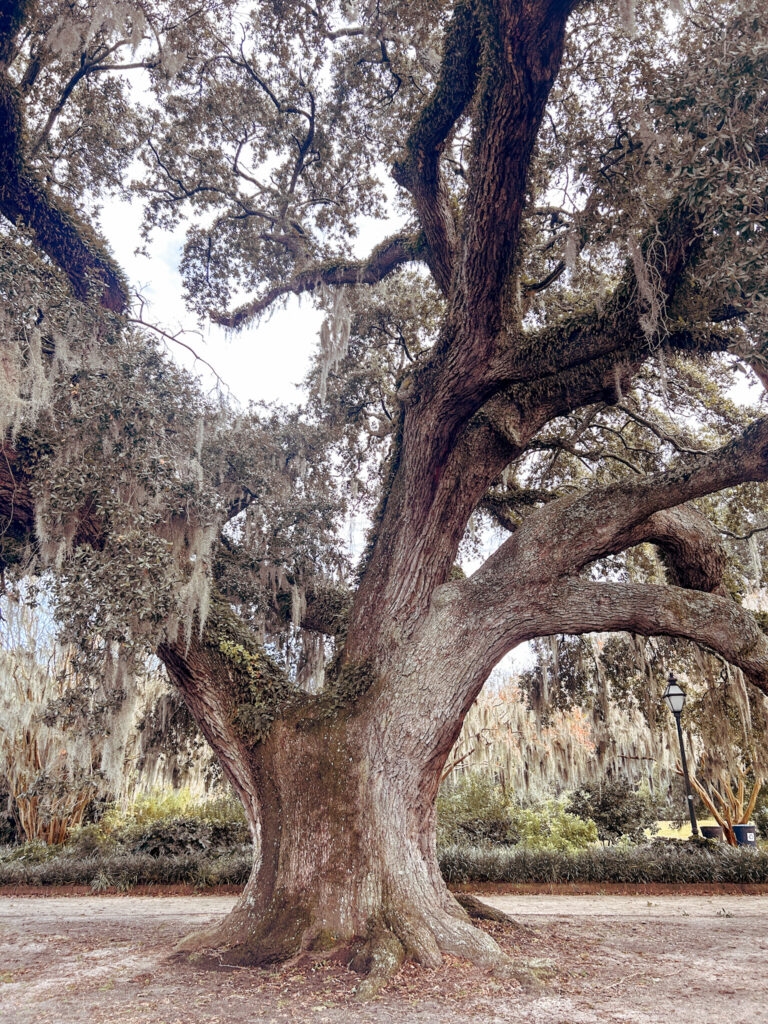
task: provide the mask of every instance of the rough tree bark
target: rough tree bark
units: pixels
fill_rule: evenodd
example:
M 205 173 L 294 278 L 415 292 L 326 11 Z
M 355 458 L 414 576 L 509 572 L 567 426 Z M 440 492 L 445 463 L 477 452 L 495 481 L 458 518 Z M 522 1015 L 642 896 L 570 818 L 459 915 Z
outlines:
M 446 616 L 437 612 L 422 625 L 417 640 L 381 655 L 374 670 L 369 660 L 364 669 L 372 674 L 364 694 L 345 705 L 305 694 L 273 724 L 266 739 L 253 747 L 233 728 L 233 667 L 217 650 L 220 622 L 207 626 L 203 641 L 161 647 L 159 653 L 244 803 L 256 842 L 257 857 L 252 876 L 235 910 L 218 927 L 188 938 L 180 949 L 217 949 L 226 963 L 273 963 L 302 951 L 343 946 L 350 961 L 369 976 L 360 994 L 372 994 L 407 955 L 428 966 L 436 966 L 444 952 L 465 956 L 493 968 L 507 963 L 496 943 L 469 923 L 468 915 L 448 891 L 438 868 L 435 837 L 435 799 L 442 769 L 465 714 L 485 678 L 481 669 L 467 692 L 463 665 L 446 639 Z

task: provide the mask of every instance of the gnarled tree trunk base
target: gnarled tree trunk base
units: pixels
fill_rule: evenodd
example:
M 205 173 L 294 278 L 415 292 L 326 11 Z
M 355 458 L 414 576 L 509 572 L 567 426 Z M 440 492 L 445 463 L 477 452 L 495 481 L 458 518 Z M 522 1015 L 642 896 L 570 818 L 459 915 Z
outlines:
M 398 707 L 388 700 L 376 708 L 371 700 L 362 700 L 352 715 L 340 712 L 319 713 L 314 721 L 283 716 L 275 720 L 263 742 L 234 751 L 227 762 L 228 774 L 241 793 L 259 849 L 251 878 L 235 908 L 219 925 L 184 939 L 177 948 L 178 953 L 200 953 L 219 966 L 270 966 L 304 954 L 331 953 L 366 976 L 358 991 L 361 998 L 377 993 L 407 957 L 431 969 L 441 965 L 444 953 L 465 959 L 485 969 L 508 970 L 510 961 L 491 936 L 473 925 L 467 912 L 449 892 L 440 872 L 435 847 L 435 798 L 445 756 L 455 738 L 453 716 L 442 719 L 427 708 L 413 719 L 410 706 Z M 212 735 L 212 714 L 206 704 L 199 716 Z M 476 916 L 482 907 L 476 903 L 470 907 Z M 398 722 L 396 729 L 381 723 Z M 187 690 L 195 683 L 184 679 Z
M 176 954 L 200 954 L 200 959 L 217 965 L 267 967 L 291 960 L 302 954 L 321 953 L 331 955 L 365 977 L 356 989 L 356 999 L 366 999 L 378 994 L 407 958 L 429 968 L 440 967 L 444 953 L 460 957 L 503 977 L 513 977 L 513 965 L 494 939 L 471 923 L 466 912 L 448 895 L 453 906 L 450 911 L 434 904 L 422 908 L 412 904 L 390 904 L 368 919 L 365 927 L 353 934 L 337 935 L 322 927 L 317 909 L 284 902 L 277 897 L 261 917 L 247 910 L 247 890 L 237 907 L 217 926 L 186 936 L 176 947 Z M 490 907 L 488 918 L 499 920 Z

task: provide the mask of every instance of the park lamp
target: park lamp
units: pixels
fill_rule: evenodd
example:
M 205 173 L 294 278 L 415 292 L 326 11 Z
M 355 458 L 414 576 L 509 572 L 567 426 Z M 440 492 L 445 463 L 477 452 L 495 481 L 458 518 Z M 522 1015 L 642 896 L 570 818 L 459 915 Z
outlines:
M 668 684 L 663 694 L 663 698 L 672 712 L 676 716 L 680 714 L 686 702 L 686 693 L 680 686 L 675 679 L 674 675 L 670 673 Z
M 670 672 L 667 686 L 663 694 L 663 698 L 675 717 L 678 735 L 683 773 L 686 789 L 687 801 L 692 833 L 694 837 L 699 835 L 694 809 L 693 799 L 684 746 L 681 724 L 681 713 L 686 702 L 686 693 L 677 682 L 674 675 Z

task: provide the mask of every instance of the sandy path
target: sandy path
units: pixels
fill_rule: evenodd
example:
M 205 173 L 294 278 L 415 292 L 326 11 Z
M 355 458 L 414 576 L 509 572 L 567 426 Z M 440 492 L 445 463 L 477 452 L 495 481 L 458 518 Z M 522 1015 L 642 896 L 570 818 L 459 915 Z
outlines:
M 231 907 L 233 897 L 0 897 L 0 1020 L 5 1024 L 229 1024 L 295 1022 L 318 1024 L 424 1024 L 480 1022 L 491 1024 L 695 1024 L 768 1024 L 768 896 L 493 895 L 487 901 L 513 915 L 526 929 L 493 932 L 516 959 L 542 966 L 551 977 L 541 992 L 524 991 L 514 983 L 499 983 L 455 960 L 433 973 L 409 966 L 381 998 L 361 1008 L 349 1001 L 356 978 L 337 964 L 322 961 L 268 972 L 255 969 L 223 970 L 168 959 L 167 952 L 176 939 Z

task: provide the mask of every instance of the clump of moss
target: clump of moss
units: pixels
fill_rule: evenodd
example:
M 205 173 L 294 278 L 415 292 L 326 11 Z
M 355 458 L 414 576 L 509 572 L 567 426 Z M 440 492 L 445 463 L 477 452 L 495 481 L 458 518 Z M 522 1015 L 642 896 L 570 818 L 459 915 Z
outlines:
M 327 685 L 322 697 L 329 711 L 337 712 L 354 704 L 371 686 L 376 678 L 372 663 L 368 660 L 356 662 L 348 662 L 341 666 L 334 674 Z
M 300 697 L 281 668 L 264 650 L 249 631 L 236 618 L 223 599 L 217 598 L 213 601 L 204 633 L 204 644 L 223 657 L 230 676 L 232 703 L 231 719 L 244 742 L 253 745 L 264 741 L 274 720 Z

